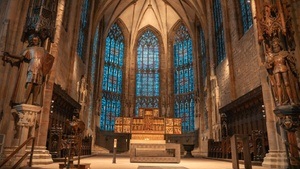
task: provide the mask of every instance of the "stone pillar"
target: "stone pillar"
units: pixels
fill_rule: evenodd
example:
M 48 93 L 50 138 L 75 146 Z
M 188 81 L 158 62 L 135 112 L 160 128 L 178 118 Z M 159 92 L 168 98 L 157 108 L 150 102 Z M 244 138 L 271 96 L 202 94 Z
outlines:
M 14 122 L 16 130 L 16 134 L 14 139 L 13 139 L 11 147 L 6 147 L 4 150 L 4 156 L 6 157 L 10 155 L 16 148 L 22 144 L 30 137 L 34 136 L 34 132 L 33 131 L 35 127 L 37 114 L 41 112 L 41 107 L 27 104 L 21 104 L 13 107 L 13 109 L 16 111 L 12 111 L 12 114 L 14 118 Z M 6 165 L 8 166 L 12 166 L 24 155 L 27 150 L 25 145 Z M 25 159 L 21 164 L 21 166 L 25 166 L 27 165 L 27 161 Z
M 36 129 L 35 133 L 36 139 L 35 150 L 34 148 L 33 164 L 37 165 L 38 164 L 49 164 L 53 163 L 52 157 L 50 153 L 46 148 L 48 130 L 50 111 L 51 104 L 53 89 L 53 83 L 49 82 L 44 83 L 46 84 L 44 91 L 43 104 L 42 112 L 39 116 L 41 117 L 37 120 L 39 121 L 39 125 Z
M 281 34 L 281 29 L 277 29 L 276 26 L 281 25 L 281 28 L 286 28 L 285 25 L 282 25 L 281 18 L 284 14 L 281 9 L 287 9 L 287 7 L 277 6 L 281 3 L 272 3 L 275 2 L 281 2 L 279 1 L 267 1 L 255 0 L 251 2 L 252 10 L 255 20 L 253 20 L 254 27 L 256 32 L 255 37 L 258 41 L 257 45 L 257 49 L 259 53 L 258 59 L 260 68 L 260 76 L 264 103 L 266 111 L 266 124 L 268 137 L 269 147 L 269 151 L 266 155 L 262 164 L 265 168 L 280 169 L 284 169 L 288 168 L 288 164 L 286 152 L 283 141 L 282 135 L 284 134 L 281 130 L 277 123 L 277 119 L 273 111 L 276 105 L 275 104 L 276 98 L 272 93 L 272 83 L 271 85 L 272 78 L 271 74 L 272 70 L 268 68 L 266 62 L 268 58 L 269 54 L 271 50 L 271 45 L 274 38 L 275 40 L 277 35 Z M 279 19 L 273 19 L 274 16 L 275 16 Z M 272 8 L 272 15 L 269 14 L 271 11 Z M 277 32 L 277 34 L 273 34 Z
M 267 82 L 265 78 L 262 78 L 262 82 L 263 98 L 266 111 L 266 123 L 268 138 L 269 147 L 269 151 L 266 155 L 263 161 L 262 166 L 269 168 L 276 169 L 285 169 L 288 167 L 288 163 L 286 153 L 284 147 L 283 141 L 280 135 L 281 131 L 280 132 L 280 128 L 276 123 L 277 120 L 273 112 L 274 105 L 272 100 L 273 98 Z M 261 75 L 265 75 L 266 78 L 266 74 L 263 70 L 265 68 L 261 68 Z

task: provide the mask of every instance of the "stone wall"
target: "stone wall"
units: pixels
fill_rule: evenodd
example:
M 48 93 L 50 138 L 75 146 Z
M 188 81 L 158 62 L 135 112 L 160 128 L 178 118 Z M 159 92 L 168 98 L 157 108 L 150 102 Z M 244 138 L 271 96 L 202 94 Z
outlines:
M 242 96 L 260 85 L 259 68 L 258 63 L 258 54 L 256 46 L 256 42 L 254 34 L 254 29 L 257 29 L 252 26 L 248 31 L 243 34 L 241 28 L 240 21 L 238 4 L 235 4 L 234 0 L 226 1 L 227 4 L 221 7 L 227 6 L 227 13 L 228 17 L 224 20 L 224 24 L 230 32 L 229 33 L 230 39 L 225 39 L 225 44 L 231 43 L 231 51 L 226 51 L 227 56 L 216 68 L 216 75 L 218 80 L 218 84 L 220 89 L 220 107 L 222 107 L 234 100 Z M 231 81 L 231 77 L 232 75 L 235 81 Z M 228 71 L 233 69 L 233 73 Z M 232 57 L 231 64 L 229 64 L 230 60 Z M 234 95 L 237 97 L 235 98 L 231 97 Z M 227 55 L 231 53 L 231 57 Z M 232 65 L 231 69 L 228 67 Z M 229 90 L 233 88 L 234 91 Z M 230 93 L 234 92 L 235 94 Z
M 70 17 L 67 30 L 62 25 L 63 14 L 65 5 L 63 1 L 59 1 L 58 7 L 58 11 L 56 27 L 56 33 L 55 42 L 52 46 L 51 51 L 56 53 L 55 79 L 55 83 L 61 85 L 62 89 L 66 90 L 73 99 L 77 100 L 76 87 L 77 89 L 77 82 L 80 81 L 81 75 L 84 75 L 86 66 L 81 58 L 77 54 L 78 29 L 79 25 L 80 17 L 80 12 L 81 8 L 78 8 L 79 4 L 72 2 L 70 6 Z

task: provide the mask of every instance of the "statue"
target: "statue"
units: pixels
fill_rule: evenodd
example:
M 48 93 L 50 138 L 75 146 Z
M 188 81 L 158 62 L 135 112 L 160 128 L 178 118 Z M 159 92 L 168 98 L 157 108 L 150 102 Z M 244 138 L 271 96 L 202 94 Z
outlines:
M 295 58 L 292 54 L 287 51 L 283 50 L 282 44 L 278 38 L 274 38 L 271 43 L 271 45 L 267 52 L 266 61 L 265 65 L 269 73 L 271 86 L 272 86 L 275 99 L 277 106 L 285 105 L 289 104 L 294 105 L 299 103 L 299 93 L 298 78 L 299 78 L 295 63 Z
M 299 88 L 299 77 L 296 66 L 296 60 L 294 54 L 295 49 L 294 32 L 292 28 L 291 17 L 289 9 L 289 6 L 281 6 L 280 4 L 269 1 L 265 1 L 262 13 L 258 13 L 258 27 L 259 41 L 265 43 L 265 66 L 269 75 L 270 84 L 272 88 L 273 95 L 277 106 L 288 105 L 295 105 L 299 104 L 300 93 Z
M 12 65 L 17 62 L 27 62 L 29 63 L 27 71 L 26 83 L 25 88 L 26 88 L 24 96 L 24 100 L 23 103 L 27 103 L 37 105 L 41 105 L 37 101 L 38 96 L 41 90 L 41 86 L 42 86 L 45 80 L 45 76 L 49 73 L 54 61 L 54 57 L 47 52 L 43 47 L 39 46 L 40 42 L 40 37 L 34 34 L 29 37 L 29 44 L 27 48 L 22 52 L 21 56 L 16 56 L 12 55 L 7 52 L 3 52 L 4 58 L 3 56 L 2 60 L 9 63 Z M 29 99 L 31 95 L 32 93 L 32 101 L 33 102 L 29 103 Z M 13 59 L 15 59 L 18 61 L 13 61 Z
M 78 82 L 77 83 L 78 100 L 79 103 L 85 103 L 87 99 L 86 100 L 87 94 L 87 83 L 86 79 L 84 75 L 82 75 L 81 78 L 82 79 Z

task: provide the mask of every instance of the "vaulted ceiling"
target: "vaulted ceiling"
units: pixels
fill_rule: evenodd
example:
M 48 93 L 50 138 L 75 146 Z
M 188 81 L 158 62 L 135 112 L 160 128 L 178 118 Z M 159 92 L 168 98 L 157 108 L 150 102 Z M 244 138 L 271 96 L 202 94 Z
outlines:
M 99 0 L 95 1 L 94 10 L 94 19 L 93 23 L 95 23 L 94 28 L 95 28 L 97 23 L 98 23 L 103 19 L 106 26 L 105 31 L 106 33 L 112 24 L 118 19 L 122 21 L 126 26 L 129 32 L 132 37 L 133 42 L 135 37 L 139 30 L 148 25 L 152 26 L 160 32 L 163 36 L 168 34 L 172 27 L 180 20 L 186 25 L 190 32 L 194 32 L 195 26 L 197 24 L 201 24 L 201 26 L 204 31 L 207 29 L 206 26 L 207 21 L 206 17 L 206 13 L 205 0 Z M 193 34 L 190 35 L 193 37 Z

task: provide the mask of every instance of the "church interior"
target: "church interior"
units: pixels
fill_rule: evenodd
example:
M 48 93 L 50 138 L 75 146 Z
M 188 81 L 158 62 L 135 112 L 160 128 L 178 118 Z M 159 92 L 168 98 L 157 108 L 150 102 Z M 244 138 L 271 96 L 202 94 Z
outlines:
M 99 157 L 111 163 L 112 158 L 120 157 L 130 159 L 123 163 L 148 163 L 154 166 L 177 163 L 189 168 L 187 159 L 191 159 L 195 166 L 204 164 L 203 160 L 214 159 L 210 163 L 221 167 L 224 161 L 228 161 L 227 168 L 238 168 L 240 159 L 248 169 L 255 164 L 257 168 L 300 169 L 300 115 L 300 74 L 300 0 L 294 0 L 75 0 L 0 0 L 0 6 L 0 114 L 0 168 L 5 167 L 9 168 L 29 166 L 58 166 L 58 162 L 63 162 L 70 167 L 79 166 L 80 157 Z M 133 168 L 146 169 L 135 165 Z

